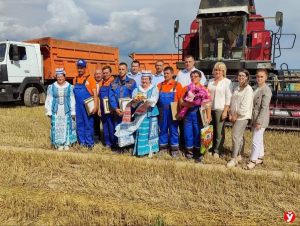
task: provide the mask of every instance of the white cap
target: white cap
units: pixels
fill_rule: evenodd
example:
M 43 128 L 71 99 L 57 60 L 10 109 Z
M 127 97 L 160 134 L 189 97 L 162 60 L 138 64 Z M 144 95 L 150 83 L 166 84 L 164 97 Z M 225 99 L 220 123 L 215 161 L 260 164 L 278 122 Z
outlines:
M 152 78 L 151 70 L 142 70 L 142 77 L 141 75 L 142 79 L 144 77 L 149 77 L 151 80 Z
M 58 75 L 62 75 L 60 74 L 66 75 L 66 73 L 64 69 L 65 68 L 56 68 L 56 72 L 55 75 L 57 76 Z

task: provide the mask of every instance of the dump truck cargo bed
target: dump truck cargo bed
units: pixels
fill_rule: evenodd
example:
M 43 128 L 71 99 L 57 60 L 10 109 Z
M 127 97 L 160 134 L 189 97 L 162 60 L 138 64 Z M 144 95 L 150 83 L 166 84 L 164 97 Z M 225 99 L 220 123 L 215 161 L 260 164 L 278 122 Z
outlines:
M 43 55 L 44 77 L 45 80 L 50 79 L 54 79 L 55 72 L 55 68 L 65 68 L 67 80 L 68 79 L 74 78 L 77 74 L 76 62 L 80 59 L 84 59 L 87 63 L 87 67 L 89 71 L 93 76 L 95 69 L 103 67 L 107 65 L 111 67 L 113 74 L 117 74 L 118 70 L 119 56 L 119 49 L 116 47 L 112 47 L 93 44 L 62 40 L 49 37 L 44 37 L 46 38 L 42 38 L 24 41 L 24 42 L 29 43 L 35 43 L 40 44 L 41 48 L 41 54 Z
M 174 74 L 177 75 L 179 71 L 176 67 L 176 63 L 177 61 L 181 61 L 181 55 L 169 53 L 157 53 L 153 54 L 147 53 L 137 53 L 139 54 L 134 53 L 129 55 L 135 60 L 138 60 L 140 63 L 140 70 L 151 70 L 151 72 L 153 75 L 156 71 L 155 66 L 155 62 L 158 60 L 163 60 L 164 62 L 164 67 L 170 66 L 173 67 L 174 71 Z

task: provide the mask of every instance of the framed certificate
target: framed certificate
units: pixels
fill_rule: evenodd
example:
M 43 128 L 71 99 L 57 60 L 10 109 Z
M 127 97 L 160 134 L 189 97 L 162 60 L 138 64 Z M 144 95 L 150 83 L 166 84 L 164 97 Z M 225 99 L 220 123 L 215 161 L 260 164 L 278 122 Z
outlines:
M 109 114 L 110 113 L 110 109 L 109 100 L 108 98 L 103 98 L 103 102 L 104 114 Z
M 127 97 L 128 98 L 120 98 L 119 101 L 119 107 L 122 112 L 125 112 L 126 105 L 131 101 L 131 99 Z
M 178 102 L 171 102 L 171 106 L 172 118 L 174 121 L 177 120 L 176 116 L 178 113 Z
M 89 116 L 91 115 L 95 105 L 94 100 L 94 98 L 92 97 L 89 98 L 84 100 L 84 102 L 85 108 Z

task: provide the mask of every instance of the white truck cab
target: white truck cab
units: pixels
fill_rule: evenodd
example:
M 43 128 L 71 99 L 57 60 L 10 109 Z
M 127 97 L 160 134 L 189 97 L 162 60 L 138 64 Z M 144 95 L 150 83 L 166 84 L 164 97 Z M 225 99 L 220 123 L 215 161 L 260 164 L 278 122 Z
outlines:
M 26 106 L 36 106 L 40 104 L 40 100 L 45 96 L 45 88 L 43 82 L 43 61 L 41 53 L 39 44 L 34 44 L 19 42 L 15 42 L 8 41 L 4 42 L 0 42 L 0 103 L 2 102 L 23 101 Z

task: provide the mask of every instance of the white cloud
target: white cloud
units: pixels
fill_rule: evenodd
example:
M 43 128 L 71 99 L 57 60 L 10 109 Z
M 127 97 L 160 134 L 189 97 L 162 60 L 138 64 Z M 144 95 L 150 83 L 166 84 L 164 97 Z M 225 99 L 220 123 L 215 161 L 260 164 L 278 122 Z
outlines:
M 183 4 L 182 0 L 154 0 L 150 1 L 142 0 L 131 0 L 130 2 L 122 0 L 88 0 L 84 1 L 74 0 L 49 0 L 45 1 L 37 0 L 28 0 L 24 1 L 14 0 L 0 0 L 0 40 L 24 40 L 48 36 L 70 40 L 95 43 L 112 46 L 116 46 L 120 48 L 120 52 L 125 56 L 125 52 L 155 52 L 160 53 L 171 52 L 176 53 L 173 42 L 173 23 L 176 19 L 180 19 L 180 33 L 188 33 L 191 21 L 195 18 L 200 0 L 186 0 Z M 277 11 L 283 11 L 284 15 L 284 32 L 300 34 L 300 27 L 296 23 L 300 17 L 297 10 L 300 6 L 300 1 L 290 0 L 268 0 L 260 1 L 256 0 L 256 4 L 257 12 L 265 16 L 274 16 Z M 277 60 L 279 66 L 282 61 L 293 63 L 289 66 L 293 68 L 299 67 L 295 58 L 299 57 L 298 53 L 300 49 L 296 42 L 295 49 L 283 51 L 283 57 Z M 266 22 L 266 29 L 276 30 L 274 19 Z
M 21 40 L 24 39 L 36 38 L 44 36 L 60 37 L 61 36 L 68 39 L 88 42 L 92 42 L 116 46 L 123 45 L 127 48 L 157 48 L 161 43 L 160 38 L 168 36 L 165 31 L 160 37 L 153 35 L 161 29 L 159 26 L 159 22 L 152 14 L 152 10 L 148 8 L 144 8 L 137 10 L 119 11 L 111 12 L 108 21 L 104 24 L 92 24 L 85 10 L 77 6 L 73 0 L 51 0 L 47 7 L 47 12 L 50 18 L 44 22 L 41 26 L 25 26 L 18 24 L 16 19 L 11 18 L 1 19 L 5 22 L 0 22 L 0 39 L 12 38 Z
M 51 15 L 51 19 L 45 22 L 42 27 L 43 33 L 47 33 L 51 35 L 55 35 L 63 33 L 71 35 L 76 34 L 80 34 L 80 32 L 88 23 L 89 18 L 87 17 L 86 12 L 82 9 L 76 6 L 73 0 L 51 0 L 49 5 L 47 7 L 47 12 Z

